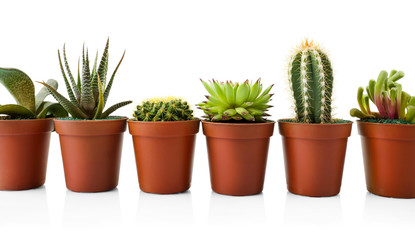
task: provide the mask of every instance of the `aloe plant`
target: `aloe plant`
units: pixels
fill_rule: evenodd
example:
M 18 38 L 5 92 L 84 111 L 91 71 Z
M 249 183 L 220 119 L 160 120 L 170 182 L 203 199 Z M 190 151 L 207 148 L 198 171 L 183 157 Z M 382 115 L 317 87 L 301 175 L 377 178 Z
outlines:
M 384 119 L 399 119 L 414 123 L 415 123 L 415 97 L 402 90 L 402 85 L 397 82 L 397 81 L 405 76 L 404 72 L 393 70 L 389 74 L 385 71 L 381 71 L 378 76 L 377 80 L 370 80 L 368 86 L 366 87 L 366 94 L 364 93 L 365 89 L 362 87 L 358 87 L 357 98 L 360 110 L 356 108 L 351 109 L 350 114 L 353 117 L 357 117 L 361 119 L 371 118 Z M 372 112 L 370 108 L 369 101 L 373 102 L 378 110 L 378 112 Z
M 0 83 L 5 86 L 5 87 L 15 99 L 17 104 L 0 105 L 0 114 L 8 116 L 6 118 L 16 119 L 19 118 L 35 118 L 42 119 L 48 117 L 64 117 L 68 116 L 67 111 L 58 103 L 44 101 L 49 94 L 49 92 L 45 86 L 35 96 L 35 90 L 33 82 L 28 75 L 19 69 L 9 68 L 0 68 Z M 46 82 L 55 92 L 58 87 L 58 81 L 50 79 Z
M 65 44 L 63 47 L 63 57 L 65 68 L 63 66 L 60 52 L 58 49 L 58 55 L 60 67 L 65 83 L 69 97 L 69 100 L 58 92 L 53 87 L 46 83 L 41 82 L 55 98 L 69 113 L 73 118 L 82 119 L 103 119 L 107 117 L 116 110 L 133 102 L 131 101 L 124 101 L 116 104 L 110 107 L 105 111 L 104 110 L 113 82 L 116 73 L 125 55 L 125 50 L 111 77 L 107 84 L 108 59 L 109 39 L 108 39 L 100 61 L 99 66 L 97 64 L 98 52 L 91 71 L 88 53 L 88 49 L 83 48 L 82 55 L 82 75 L 81 77 L 78 59 L 78 69 L 77 80 L 76 82 L 70 69 L 66 55 Z

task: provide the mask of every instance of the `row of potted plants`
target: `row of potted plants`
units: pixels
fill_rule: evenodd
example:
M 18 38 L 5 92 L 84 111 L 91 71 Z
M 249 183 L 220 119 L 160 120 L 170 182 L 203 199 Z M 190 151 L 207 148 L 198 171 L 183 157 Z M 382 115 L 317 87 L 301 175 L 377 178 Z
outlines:
M 58 83 L 54 80 L 39 83 L 44 87 L 34 95 L 34 84 L 28 76 L 20 70 L 0 68 L 0 81 L 14 97 L 17 104 L 0 105 L 0 190 L 18 190 L 34 188 L 43 185 L 45 181 L 50 135 L 53 128 L 59 133 L 67 189 L 78 192 L 100 192 L 115 188 L 118 184 L 123 134 L 126 130 L 127 122 L 133 139 L 139 182 L 142 191 L 165 194 L 183 192 L 190 189 L 195 138 L 199 130 L 200 119 L 194 117 L 190 106 L 182 99 L 173 97 L 148 99 L 137 106 L 131 119 L 110 115 L 117 109 L 131 103 L 131 101 L 120 102 L 104 110 L 117 71 L 123 59 L 124 54 L 111 76 L 107 80 L 109 43 L 108 40 L 99 63 L 96 57 L 91 70 L 87 50 L 82 52 L 82 68 L 78 69 L 76 79 L 70 70 L 64 46 L 63 51 L 63 61 L 59 52 L 59 62 L 69 99 L 58 93 Z M 317 197 L 337 195 L 340 191 L 347 141 L 351 133 L 352 121 L 333 119 L 331 111 L 331 100 L 333 85 L 333 71 L 327 54 L 313 42 L 305 41 L 296 49 L 289 63 L 288 76 L 295 104 L 296 118 L 278 120 L 279 130 L 283 140 L 287 185 L 289 191 L 296 194 Z M 208 94 L 206 100 L 197 105 L 205 114 L 202 121 L 203 132 L 206 137 L 212 189 L 217 193 L 239 196 L 262 193 L 270 138 L 273 134 L 275 121 L 267 120 L 272 86 L 263 88 L 260 79 L 254 82 L 246 81 L 242 83 L 211 81 L 201 81 Z M 382 196 L 410 198 L 415 197 L 415 165 L 410 153 L 415 144 L 415 131 L 411 123 L 415 122 L 415 98 L 402 91 L 402 86 L 396 82 L 404 76 L 403 72 L 392 71 L 389 75 L 383 70 L 376 81 L 370 80 L 366 95 L 363 88 L 358 89 L 358 102 L 360 109 L 351 109 L 351 115 L 359 118 L 358 127 L 361 135 L 368 191 Z M 43 101 L 50 93 L 59 103 Z M 371 112 L 369 104 L 369 99 L 375 104 L 379 112 Z

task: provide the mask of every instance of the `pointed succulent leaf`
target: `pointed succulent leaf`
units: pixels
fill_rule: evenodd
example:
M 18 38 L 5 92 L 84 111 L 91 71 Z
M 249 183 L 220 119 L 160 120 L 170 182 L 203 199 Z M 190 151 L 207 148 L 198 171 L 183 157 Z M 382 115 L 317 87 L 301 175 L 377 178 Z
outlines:
M 64 80 L 67 90 L 70 101 L 74 104 L 78 103 L 78 99 L 76 98 L 69 82 L 66 75 L 62 62 L 60 54 L 60 52 L 58 49 L 58 55 L 60 67 Z
M 108 51 L 109 47 L 109 39 L 108 37 L 102 56 L 98 69 L 98 73 L 101 79 L 101 82 L 104 86 L 105 87 L 106 82 L 106 78 L 107 74 L 109 57 Z
M 90 72 L 89 63 L 88 50 L 87 48 L 86 55 L 87 56 L 83 56 L 83 58 L 82 85 L 81 90 L 82 88 L 80 106 L 90 115 L 91 113 L 93 117 L 93 111 L 95 107 L 95 102 L 94 98 L 91 83 Z
M 4 85 L 5 87 L 11 94 L 19 105 L 23 106 L 32 112 L 35 112 L 35 100 L 34 85 L 32 81 L 27 74 L 20 70 L 11 68 L 0 68 L 0 83 Z
M 40 110 L 37 114 L 37 118 L 39 119 L 43 119 L 47 117 L 49 115 L 52 117 L 66 117 L 68 116 L 68 112 L 58 103 L 47 102 L 43 102 L 40 107 L 39 110 Z
M 104 96 L 103 98 L 104 91 L 100 78 L 99 74 L 97 74 L 98 90 L 99 90 L 98 103 L 95 115 L 93 119 L 99 119 L 101 118 L 104 106 Z
M 260 94 L 259 89 L 260 91 L 260 83 L 261 79 L 258 79 L 252 86 L 249 96 L 247 101 L 251 102 L 255 100 L 258 96 Z
M 131 101 L 126 101 L 122 102 L 115 104 L 107 109 L 104 113 L 103 112 L 101 118 L 105 118 L 109 116 L 112 113 L 118 109 L 131 103 L 133 102 Z
M 235 101 L 236 105 L 240 106 L 240 105 L 246 101 L 249 95 L 249 87 L 248 83 L 244 83 L 240 85 L 236 93 L 236 97 Z
M 106 87 L 104 94 L 104 106 L 106 103 L 108 98 L 113 82 L 115 75 L 119 67 L 123 60 L 125 55 L 125 50 L 120 60 L 111 77 L 109 83 L 108 81 L 108 85 Z M 104 86 L 105 88 L 105 84 L 104 82 Z
M 369 117 L 358 109 L 354 108 L 350 110 L 350 114 L 352 117 L 356 117 L 362 119 Z
M 73 104 L 67 99 L 59 93 L 52 87 L 42 82 L 37 82 L 45 86 L 49 89 L 50 92 L 54 97 L 62 106 L 73 118 L 88 119 L 90 119 L 82 110 Z
M 73 91 L 78 102 L 80 98 L 80 92 L 78 88 L 77 89 L 77 85 L 70 69 L 66 55 L 66 53 L 65 44 L 63 47 L 63 54 L 65 67 L 69 77 Z
M 39 107 L 43 102 L 46 97 L 50 94 L 49 90 L 44 86 L 43 86 L 36 95 L 35 98 L 35 105 L 36 113 L 38 113 L 39 109 Z M 58 88 L 58 83 L 57 81 L 53 79 L 48 79 L 46 83 L 50 86 L 54 88 L 56 91 Z
M 22 105 L 12 104 L 9 104 L 5 105 L 0 105 L 0 114 L 5 114 L 14 117 L 31 118 L 35 117 L 34 113 L 29 110 L 23 106 Z
M 97 101 L 99 96 L 99 91 L 97 79 L 97 67 L 98 53 L 97 51 L 95 58 L 93 66 L 91 73 L 91 75 L 92 87 L 94 96 L 94 100 Z

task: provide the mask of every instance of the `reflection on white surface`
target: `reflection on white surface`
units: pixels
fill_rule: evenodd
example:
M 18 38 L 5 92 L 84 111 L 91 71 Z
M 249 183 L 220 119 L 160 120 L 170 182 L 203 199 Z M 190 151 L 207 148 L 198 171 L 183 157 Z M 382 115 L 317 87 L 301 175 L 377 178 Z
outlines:
M 193 213 L 192 196 L 190 191 L 182 193 L 172 194 L 153 194 L 147 193 L 140 191 L 137 212 L 137 220 L 142 223 L 146 224 L 157 223 L 182 224 L 193 224 Z
M 97 193 L 78 193 L 67 190 L 65 198 L 65 203 L 63 215 L 63 222 L 64 226 L 84 226 L 108 224 L 115 224 L 121 222 L 121 214 L 119 194 L 118 189 L 115 189 L 110 191 Z
M 36 189 L 19 191 L 0 191 L 0 226 L 9 225 L 17 225 L 26 224 L 30 225 L 37 224 L 49 224 L 49 214 L 47 202 L 46 192 L 46 188 L 43 186 Z
M 284 216 L 284 223 L 289 224 L 341 224 L 343 220 L 341 202 L 340 196 L 326 197 L 309 197 L 297 195 L 287 192 L 285 203 Z
M 260 224 L 266 221 L 265 207 L 264 202 L 264 197 L 263 193 L 255 195 L 249 196 L 231 196 L 223 195 L 212 192 L 211 195 L 209 211 L 209 224 L 213 225 L 230 224 Z
M 415 199 L 405 199 L 391 198 L 383 197 L 372 194 L 368 192 L 366 196 L 364 208 L 363 221 L 369 224 L 373 223 L 400 224 L 411 224 L 415 223 Z

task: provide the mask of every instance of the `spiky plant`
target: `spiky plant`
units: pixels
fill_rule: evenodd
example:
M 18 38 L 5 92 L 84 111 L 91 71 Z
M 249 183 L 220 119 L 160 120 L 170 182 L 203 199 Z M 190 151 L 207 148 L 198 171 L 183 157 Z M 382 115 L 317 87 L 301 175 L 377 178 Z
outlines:
M 293 95 L 295 102 L 296 121 L 307 123 L 328 123 L 332 122 L 332 106 L 331 108 L 332 98 L 331 100 L 333 85 L 333 73 L 330 61 L 326 53 L 316 44 L 312 41 L 304 40 L 301 45 L 297 47 L 293 54 L 289 63 L 288 72 L 288 76 Z
M 58 103 L 44 101 L 49 94 L 48 90 L 44 86 L 35 96 L 35 89 L 32 81 L 27 74 L 20 70 L 11 68 L 0 68 L 0 81 L 15 99 L 17 104 L 0 105 L 0 114 L 8 115 L 5 117 L 1 117 L 1 119 L 35 118 L 40 119 L 48 117 L 64 117 L 68 116 L 67 111 Z M 58 81 L 50 79 L 46 82 L 52 88 L 56 90 L 58 87 Z
M 360 118 L 361 119 L 369 118 L 388 119 L 398 119 L 405 120 L 409 122 L 415 123 L 415 97 L 411 97 L 411 95 L 403 91 L 402 90 L 402 85 L 396 82 L 400 79 L 404 77 L 404 72 L 393 70 L 389 74 L 385 71 L 380 72 L 376 81 L 372 79 L 366 88 L 366 95 L 363 87 L 359 87 L 357 95 L 357 99 L 360 109 L 361 110 L 355 108 L 350 111 L 351 116 Z M 377 108 L 379 112 L 372 112 L 369 104 L 369 100 L 373 102 Z
M 39 82 L 47 87 L 56 100 L 60 102 L 63 107 L 68 111 L 73 118 L 82 119 L 103 119 L 107 117 L 117 109 L 133 102 L 131 101 L 126 101 L 118 103 L 110 107 L 105 111 L 103 111 L 113 83 L 114 77 L 125 55 L 125 50 L 107 85 L 107 81 L 109 38 L 104 49 L 99 66 L 97 66 L 98 52 L 96 56 L 91 72 L 90 65 L 87 48 L 85 53 L 85 48 L 83 48 L 82 57 L 82 76 L 81 78 L 78 59 L 78 72 L 77 81 L 76 83 L 69 66 L 66 55 L 65 44 L 63 47 L 63 57 L 67 76 L 62 63 L 60 51 L 58 51 L 59 62 L 70 100 L 69 100 L 59 93 L 52 87 L 46 83 Z
M 197 105 L 206 115 L 204 118 L 210 121 L 233 121 L 264 122 L 267 120 L 263 117 L 270 116 L 265 112 L 271 107 L 268 103 L 273 94 L 268 94 L 273 86 L 274 85 L 269 86 L 263 92 L 262 89 L 261 79 L 259 79 L 253 83 L 247 80 L 240 84 L 229 81 L 225 82 L 221 82 L 214 80 L 208 82 L 201 80 L 205 88 L 211 96 L 206 95 L 207 100 Z
M 152 98 L 142 102 L 142 104 L 137 106 L 136 110 L 133 115 L 133 120 L 136 121 L 184 121 L 196 119 L 193 116 L 193 112 L 190 108 L 187 102 L 180 98 L 172 97 L 166 97 L 164 98 Z

